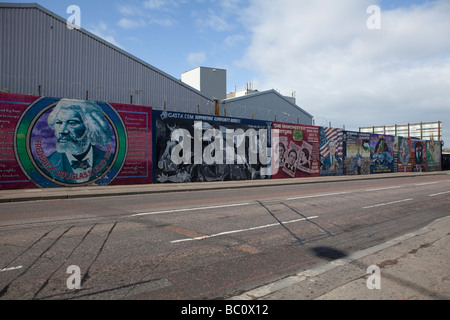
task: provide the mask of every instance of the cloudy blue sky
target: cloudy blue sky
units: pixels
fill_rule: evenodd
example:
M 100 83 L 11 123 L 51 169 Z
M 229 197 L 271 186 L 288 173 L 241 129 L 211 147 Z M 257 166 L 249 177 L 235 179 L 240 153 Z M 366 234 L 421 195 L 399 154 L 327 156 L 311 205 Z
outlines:
M 291 0 L 124 0 L 120 1 L 74 0 L 35 0 L 41 5 L 65 18 L 69 18 L 68 5 L 78 5 L 81 10 L 81 27 L 99 36 L 178 79 L 183 72 L 201 66 L 227 69 L 227 91 L 242 90 L 248 81 L 259 91 L 275 89 L 285 96 L 295 92 L 298 104 L 314 116 L 317 125 L 325 125 L 331 122 L 333 127 L 345 127 L 350 130 L 356 130 L 360 127 L 433 121 L 443 121 L 446 146 L 450 146 L 450 0 Z M 373 4 L 380 8 L 380 29 L 369 29 L 367 23 L 373 16 L 367 10 Z

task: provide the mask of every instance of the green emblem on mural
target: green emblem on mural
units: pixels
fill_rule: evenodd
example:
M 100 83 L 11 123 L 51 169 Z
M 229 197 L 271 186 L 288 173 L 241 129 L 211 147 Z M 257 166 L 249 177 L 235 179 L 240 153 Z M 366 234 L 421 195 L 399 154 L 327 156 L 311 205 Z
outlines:
M 293 131 L 293 140 L 296 141 L 303 141 L 303 131 L 298 129 L 294 130 Z

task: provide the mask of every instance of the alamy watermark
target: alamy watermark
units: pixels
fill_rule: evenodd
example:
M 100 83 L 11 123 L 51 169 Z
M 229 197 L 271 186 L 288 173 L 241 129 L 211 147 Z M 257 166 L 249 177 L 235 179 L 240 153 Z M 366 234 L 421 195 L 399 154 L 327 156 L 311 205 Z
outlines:
M 81 289 L 81 271 L 80 267 L 75 265 L 72 265 L 67 268 L 67 273 L 70 274 L 70 275 L 66 282 L 66 285 L 69 290 L 77 290 Z
M 369 290 L 373 290 L 375 289 L 380 290 L 381 288 L 381 268 L 375 265 L 372 265 L 367 268 L 367 274 L 371 274 L 370 275 L 367 280 L 366 285 Z
M 71 30 L 76 29 L 81 29 L 81 10 L 79 6 L 75 5 L 71 5 L 67 7 L 66 13 L 71 14 L 68 18 L 66 22 L 67 28 Z M 368 29 L 373 30 L 377 29 L 381 29 L 381 8 L 377 5 L 370 5 L 367 9 L 367 14 L 370 14 L 370 17 L 367 19 L 366 24 Z
M 372 5 L 367 8 L 367 14 L 370 14 L 370 17 L 368 18 L 366 23 L 369 30 L 381 29 L 381 10 L 379 6 L 377 5 Z
M 68 29 L 70 30 L 77 29 L 81 29 L 81 10 L 79 6 L 75 5 L 70 5 L 67 9 L 66 13 L 71 14 L 67 20 L 66 23 Z
M 271 148 L 270 145 L 278 145 L 279 141 L 279 137 L 278 130 L 258 129 L 249 129 L 245 131 L 242 129 L 226 129 L 224 135 L 220 129 L 208 129 L 203 132 L 203 121 L 194 121 L 193 137 L 187 129 L 176 129 L 171 134 L 171 141 L 176 143 L 171 152 L 170 157 L 172 162 L 176 165 L 189 165 L 193 164 L 220 165 L 244 164 L 255 165 L 259 164 L 266 167 L 261 167 L 261 176 L 270 176 L 276 174 L 279 168 L 278 160 L 279 156 L 278 148 Z M 248 139 L 248 145 L 244 142 Z M 206 141 L 207 145 L 203 145 Z

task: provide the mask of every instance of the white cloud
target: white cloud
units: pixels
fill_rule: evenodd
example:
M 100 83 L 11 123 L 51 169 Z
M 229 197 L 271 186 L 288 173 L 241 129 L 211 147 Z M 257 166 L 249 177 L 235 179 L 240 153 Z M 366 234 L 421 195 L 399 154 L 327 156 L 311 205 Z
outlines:
M 147 24 L 143 19 L 137 19 L 121 18 L 118 23 L 118 27 L 119 26 L 125 29 L 132 29 L 144 26 Z
M 190 1 L 188 0 L 147 0 L 143 1 L 143 7 L 146 9 L 164 11 L 173 11 L 173 9 L 178 7 L 180 4 L 187 3 Z
M 212 9 L 208 9 L 206 13 L 202 13 L 202 15 L 196 18 L 196 22 L 199 27 L 201 31 L 209 30 L 213 30 L 219 32 L 223 32 L 231 30 L 234 27 L 230 23 L 226 16 L 222 14 L 218 14 Z
M 169 27 L 175 24 L 177 22 L 173 19 L 169 18 L 164 18 L 160 19 L 150 19 L 150 23 L 159 25 L 165 27 Z
M 159 25 L 165 27 L 169 27 L 174 24 L 174 21 L 170 19 L 155 19 L 149 18 L 145 19 L 141 18 L 136 18 L 132 19 L 128 18 L 121 18 L 117 24 L 120 27 L 124 29 L 134 29 L 147 26 L 151 24 L 154 24 Z
M 110 28 L 107 24 L 103 22 L 100 22 L 96 25 L 90 26 L 86 29 L 88 30 L 95 35 L 116 46 L 121 49 L 124 49 L 116 40 L 114 36 L 115 33 L 114 30 Z
M 405 9 L 381 10 L 381 30 L 368 30 L 366 22 L 370 15 L 366 11 L 368 6 L 374 4 L 375 0 L 348 0 L 344 1 L 326 0 L 285 0 L 281 1 L 253 0 L 250 8 L 246 11 L 251 31 L 251 41 L 243 61 L 247 67 L 261 73 L 264 87 L 259 89 L 279 88 L 285 95 L 295 89 L 298 104 L 314 115 L 321 115 L 338 124 L 346 124 L 347 129 L 357 129 L 361 126 L 444 120 L 450 119 L 450 1 L 444 0 L 431 2 Z
M 172 17 L 170 12 L 172 8 L 178 6 L 177 2 L 164 0 L 148 0 L 141 3 L 141 5 L 130 4 L 122 5 L 123 4 L 117 6 L 117 11 L 123 16 L 117 23 L 118 26 L 124 29 L 134 29 L 152 25 L 159 25 L 165 27 L 169 27 L 175 24 L 176 20 Z M 162 16 L 161 11 L 165 12 Z
M 206 60 L 206 56 L 205 52 L 191 52 L 193 53 L 189 53 L 187 59 L 188 63 L 192 66 L 199 66 L 203 64 Z
M 148 8 L 153 10 L 162 8 L 163 7 L 167 4 L 167 1 L 161 0 L 148 0 L 144 1 L 144 7 Z
M 245 36 L 241 34 L 234 34 L 229 36 L 224 40 L 224 44 L 228 47 L 233 47 L 242 42 L 246 40 L 246 36 Z
M 118 12 L 121 14 L 125 16 L 129 16 L 138 15 L 142 12 L 142 8 L 138 6 L 134 5 L 128 5 L 120 4 L 116 6 Z

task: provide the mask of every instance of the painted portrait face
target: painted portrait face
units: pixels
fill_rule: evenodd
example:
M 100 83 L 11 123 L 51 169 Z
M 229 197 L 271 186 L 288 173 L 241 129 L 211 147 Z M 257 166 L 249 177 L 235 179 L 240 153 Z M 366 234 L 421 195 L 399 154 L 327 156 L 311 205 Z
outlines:
M 302 150 L 301 153 L 301 159 L 302 163 L 306 163 L 308 162 L 308 158 L 305 152 L 305 151 Z
M 68 152 L 76 155 L 81 154 L 86 151 L 90 144 L 86 134 L 87 130 L 79 114 L 73 110 L 69 109 L 61 109 L 56 118 L 54 126 L 57 143 L 56 147 L 58 152 Z
M 279 149 L 279 155 L 278 153 L 279 158 L 283 159 L 284 157 L 285 149 L 283 145 L 281 144 L 280 143 L 278 147 Z
M 297 153 L 294 151 L 290 151 L 292 152 L 289 152 L 288 158 L 287 160 L 290 165 L 294 165 L 294 164 L 297 159 Z
M 329 144 L 329 150 L 330 154 L 334 156 L 336 152 L 335 142 L 334 141 L 330 141 Z

